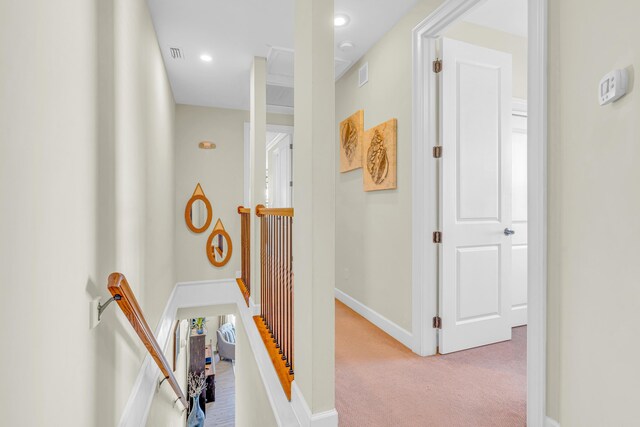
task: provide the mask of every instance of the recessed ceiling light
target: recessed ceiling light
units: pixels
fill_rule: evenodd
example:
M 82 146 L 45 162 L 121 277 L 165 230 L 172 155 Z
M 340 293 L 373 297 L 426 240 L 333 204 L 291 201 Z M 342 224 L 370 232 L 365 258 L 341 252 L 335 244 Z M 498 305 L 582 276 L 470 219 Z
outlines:
M 334 20 L 334 26 L 337 27 L 343 27 L 345 26 L 350 22 L 350 18 L 346 15 L 342 14 L 338 15 L 335 15 Z
M 338 45 L 339 49 L 344 52 L 348 52 L 352 50 L 355 46 L 355 45 L 353 42 L 349 41 L 344 41 Z
M 211 62 L 213 58 L 212 57 L 211 55 L 207 54 L 202 54 L 200 57 L 201 60 L 205 62 Z

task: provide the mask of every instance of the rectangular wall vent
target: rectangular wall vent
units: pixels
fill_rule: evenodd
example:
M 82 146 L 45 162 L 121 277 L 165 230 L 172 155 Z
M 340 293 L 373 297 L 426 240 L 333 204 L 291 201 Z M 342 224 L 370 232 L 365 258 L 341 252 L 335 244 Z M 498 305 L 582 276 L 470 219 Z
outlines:
M 361 87 L 368 82 L 368 62 L 361 66 L 358 73 L 359 81 L 359 87 Z
M 171 57 L 178 60 L 184 59 L 183 53 L 181 49 L 176 47 L 171 47 L 169 48 Z

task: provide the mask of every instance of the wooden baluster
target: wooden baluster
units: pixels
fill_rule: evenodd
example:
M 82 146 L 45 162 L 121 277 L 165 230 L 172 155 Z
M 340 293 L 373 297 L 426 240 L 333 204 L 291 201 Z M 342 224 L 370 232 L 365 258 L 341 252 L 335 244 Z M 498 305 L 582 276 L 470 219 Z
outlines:
M 284 320 L 285 324 L 283 337 L 284 341 L 283 346 L 284 347 L 282 359 L 286 362 L 288 357 L 288 346 L 289 312 L 288 303 L 287 305 L 288 297 L 287 265 L 288 248 L 287 241 L 288 231 L 289 233 L 288 217 L 284 218 L 285 229 L 284 234 L 285 248 L 283 256 L 283 263 L 284 275 L 283 279 L 284 296 L 283 300 L 284 314 Z
M 250 214 L 246 214 L 245 220 L 246 236 L 246 242 L 247 242 L 245 251 L 246 255 L 246 274 L 249 292 L 251 295 L 251 273 L 250 268 L 251 264 L 250 262 L 251 256 L 250 258 L 251 250 L 251 238 L 250 221 L 249 223 L 250 218 Z
M 282 263 L 284 259 L 282 253 L 284 244 L 283 237 L 283 217 L 278 217 L 279 229 L 279 254 L 278 258 L 279 270 L 279 276 L 278 291 L 279 295 L 278 300 L 279 300 L 278 307 L 279 324 L 278 329 L 278 341 L 279 351 L 282 355 L 283 327 L 283 291 L 282 287 L 283 281 L 283 267 Z
M 279 217 L 280 225 L 280 258 L 279 262 L 280 266 L 280 284 L 279 282 L 278 287 L 280 294 L 280 301 L 278 310 L 280 314 L 279 327 L 278 344 L 280 347 L 280 354 L 284 354 L 284 349 L 282 346 L 284 342 L 284 263 L 284 227 L 285 217 Z
M 286 310 L 285 314 L 286 324 L 286 330 L 285 334 L 286 338 L 285 352 L 285 363 L 288 364 L 289 354 L 289 340 L 290 320 L 291 316 L 290 309 L 288 302 L 289 292 L 289 286 L 288 275 L 289 269 L 288 267 L 289 249 L 288 245 L 290 229 L 290 218 L 287 216 L 286 221 L 287 227 L 286 225 L 285 241 L 286 247 L 284 263 L 285 263 L 285 299 L 284 303 Z
M 250 230 L 247 229 L 247 216 L 249 215 L 245 212 L 242 216 L 243 238 L 243 256 L 242 260 L 243 274 L 243 281 L 250 296 L 251 293 L 251 287 L 250 283 L 248 267 L 249 263 L 248 251 L 250 242 L 249 236 Z
M 247 214 L 246 213 L 242 215 L 242 226 L 243 230 L 242 231 L 243 235 L 242 242 L 243 247 L 242 262 L 242 271 L 243 281 L 250 295 L 250 284 L 248 278 L 247 263 L 248 265 L 247 252 L 247 247 L 249 243 L 247 230 L 246 227 L 246 218 Z
M 272 307 L 271 316 L 271 328 L 272 339 L 275 343 L 275 338 L 276 330 L 275 332 L 276 316 L 276 282 L 277 268 L 276 264 L 277 258 L 276 252 L 277 242 L 276 223 L 276 219 L 273 215 L 271 218 L 271 227 L 273 239 L 270 247 L 271 251 L 272 259 L 271 266 L 272 270 L 271 279 L 272 277 L 271 290 L 271 296 L 272 300 L 271 309 Z
M 279 324 L 278 315 L 278 277 L 279 279 L 278 262 L 279 238 L 278 232 L 279 224 L 278 217 L 274 215 L 274 234 L 275 238 L 274 257 L 274 342 L 277 347 L 278 339 L 278 322 Z
M 261 277 L 262 287 L 263 287 L 261 295 L 261 310 L 263 319 L 266 323 L 267 313 L 267 308 L 266 304 L 267 300 L 266 289 L 266 233 L 266 222 L 263 216 L 260 221 L 261 223 L 262 237 L 261 260 L 262 270 Z
M 292 257 L 292 249 L 291 245 L 292 237 L 292 218 L 289 218 L 289 226 L 288 243 L 289 253 L 287 258 L 288 268 L 287 276 L 288 278 L 288 292 L 289 320 L 288 318 L 289 326 L 288 355 L 287 353 L 290 370 L 292 374 L 292 362 L 293 328 L 293 319 L 294 309 L 292 303 L 292 293 L 293 289 L 292 274 L 292 263 L 291 265 Z
M 287 334 L 286 355 L 286 366 L 290 365 L 289 358 L 290 360 L 290 338 L 291 316 L 291 308 L 289 304 L 290 287 L 289 278 L 289 267 L 290 249 L 288 244 L 290 237 L 291 228 L 290 227 L 290 218 L 287 218 L 287 225 L 286 236 L 285 234 L 287 248 L 285 256 L 285 261 L 286 277 L 285 281 L 286 293 L 286 299 L 285 303 L 286 309 Z
M 266 259 L 266 281 L 265 285 L 266 303 L 266 318 L 267 328 L 270 329 L 270 285 L 270 253 L 269 253 L 271 230 L 270 229 L 270 218 L 266 216 L 265 220 L 265 224 L 267 241 L 265 245 Z
M 245 281 L 245 285 L 250 295 L 251 291 L 248 267 L 249 263 L 248 252 L 250 242 L 249 235 L 250 231 L 247 228 L 247 214 L 245 213 L 242 218 L 243 225 L 244 231 L 243 248 L 243 281 Z
M 262 254 L 264 246 L 264 238 L 262 222 L 262 218 L 260 218 L 260 260 L 259 258 L 260 266 L 260 278 L 261 278 L 259 286 L 260 286 L 260 304 L 261 306 L 260 311 L 260 315 L 263 320 L 264 318 L 264 313 L 263 304 L 264 300 L 263 277 L 263 267 L 264 263 Z
M 293 228 L 293 218 L 290 218 L 291 230 L 289 237 L 289 252 L 290 250 L 289 265 L 290 290 L 289 293 L 289 304 L 291 308 L 290 327 L 290 356 L 290 374 L 294 375 L 294 321 L 293 323 L 294 315 L 294 281 L 295 279 L 293 275 L 292 265 L 293 263 L 292 240 Z
M 288 285 L 288 267 L 287 263 L 288 253 L 288 249 L 289 219 L 288 217 L 285 217 L 285 229 L 284 233 L 285 247 L 283 263 L 284 273 L 284 278 L 283 282 L 285 294 L 283 303 L 284 309 L 284 317 L 285 325 L 283 338 L 284 340 L 284 348 L 282 360 L 284 360 L 286 365 L 288 362 L 288 355 L 289 335 L 288 337 L 290 323 L 289 320 L 289 315 L 288 296 L 289 292 Z
M 268 323 L 270 332 L 272 333 L 272 323 L 273 306 L 272 308 L 273 300 L 272 292 L 273 274 L 273 265 L 272 267 L 273 257 L 272 250 L 273 240 L 272 217 L 268 217 L 268 228 L 269 241 L 267 245 L 268 257 L 269 257 L 268 266 L 268 288 L 267 292 L 269 300 L 268 303 Z
M 248 214 L 246 219 L 247 219 L 246 223 L 247 237 L 246 257 L 247 261 L 246 266 L 247 281 L 251 284 L 252 279 L 251 270 L 251 247 L 252 247 L 251 243 L 252 239 L 251 237 L 250 218 L 250 214 Z
M 270 237 L 270 241 L 268 246 L 269 250 L 269 255 L 270 259 L 269 266 L 270 270 L 269 297 L 270 300 L 269 305 L 269 323 L 271 335 L 273 336 L 273 323 L 274 301 L 273 289 L 274 277 L 274 264 L 273 266 L 274 258 L 273 250 L 274 242 L 274 229 L 273 225 L 274 221 L 272 215 L 269 218 L 270 226 L 269 224 Z
M 269 293 L 271 300 L 269 318 L 269 326 L 271 326 L 271 335 L 273 335 L 273 310 L 275 306 L 275 303 L 273 291 L 273 285 L 275 281 L 274 275 L 275 273 L 274 265 L 275 257 L 273 251 L 275 240 L 275 231 L 273 225 L 273 217 L 269 217 L 271 224 L 268 229 L 271 230 L 271 241 L 269 244 L 269 256 L 271 256 L 271 261 L 269 264 L 271 267 L 271 282 L 269 285 L 270 293 Z
M 262 217 L 265 243 L 263 249 L 264 253 L 263 266 L 264 272 L 263 276 L 264 288 L 264 303 L 263 307 L 264 313 L 264 317 L 265 325 L 268 321 L 268 279 L 268 261 L 267 256 L 268 234 L 268 217 Z

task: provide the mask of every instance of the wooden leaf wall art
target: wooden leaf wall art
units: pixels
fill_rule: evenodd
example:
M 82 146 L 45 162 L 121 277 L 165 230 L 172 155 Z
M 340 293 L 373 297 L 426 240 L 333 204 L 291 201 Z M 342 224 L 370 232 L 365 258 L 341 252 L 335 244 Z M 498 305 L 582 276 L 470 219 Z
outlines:
M 371 191 L 391 189 L 397 188 L 397 119 L 391 119 L 372 128 L 364 132 L 362 152 L 364 166 L 363 177 L 363 181 L 364 191 Z
M 364 131 L 364 110 L 360 110 L 340 123 L 340 172 L 345 172 L 362 167 L 362 139 Z

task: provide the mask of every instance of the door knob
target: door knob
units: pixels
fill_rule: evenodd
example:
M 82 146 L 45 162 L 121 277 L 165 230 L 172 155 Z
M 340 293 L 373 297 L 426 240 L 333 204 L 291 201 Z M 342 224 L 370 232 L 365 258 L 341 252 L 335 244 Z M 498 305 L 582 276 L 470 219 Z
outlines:
M 514 230 L 509 228 L 505 228 L 504 231 L 505 236 L 509 236 L 515 234 L 515 232 Z

